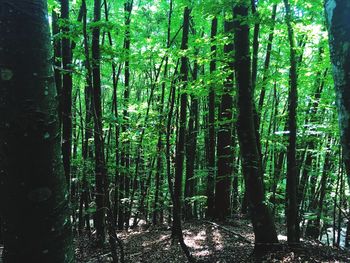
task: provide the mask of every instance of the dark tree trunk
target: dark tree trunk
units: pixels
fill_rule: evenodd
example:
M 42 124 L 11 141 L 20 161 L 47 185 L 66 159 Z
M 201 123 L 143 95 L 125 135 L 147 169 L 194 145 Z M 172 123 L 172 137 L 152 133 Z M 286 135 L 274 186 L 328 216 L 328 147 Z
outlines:
M 215 87 L 211 84 L 209 93 L 208 110 L 209 111 L 208 118 L 208 150 L 207 157 L 208 167 L 208 171 L 207 192 L 206 190 L 207 198 L 207 217 L 214 217 L 214 205 L 215 197 L 214 193 L 215 185 L 215 143 L 216 145 L 215 138 Z M 210 63 L 210 74 L 214 75 L 216 68 L 216 50 L 217 48 L 215 42 L 214 43 L 217 33 L 217 27 L 218 21 L 216 17 L 212 20 L 211 31 L 211 38 L 212 44 L 211 48 L 212 56 Z
M 57 10 L 53 10 L 52 13 L 52 33 L 53 37 L 54 57 L 54 67 L 55 79 L 57 94 L 58 100 L 59 122 L 60 128 L 62 123 L 61 116 L 62 109 L 61 107 L 61 103 L 62 83 L 62 77 L 61 73 L 62 63 L 61 59 L 62 57 L 62 41 L 59 40 L 58 36 L 60 32 L 59 24 L 58 19 L 59 21 L 59 16 L 57 12 Z
M 299 223 L 297 193 L 298 177 L 297 173 L 296 152 L 296 140 L 297 122 L 296 118 L 297 108 L 297 83 L 298 79 L 297 72 L 297 60 L 296 56 L 294 34 L 292 26 L 292 16 L 288 0 L 284 0 L 286 12 L 286 21 L 288 29 L 288 35 L 290 46 L 290 66 L 289 78 L 290 86 L 288 100 L 288 123 L 289 139 L 287 149 L 287 171 L 286 194 L 287 228 L 287 236 L 289 244 L 299 242 Z
M 153 224 L 156 225 L 159 221 L 163 222 L 163 216 L 158 220 L 159 215 L 163 213 L 157 213 L 163 208 L 160 208 L 160 203 L 163 203 L 163 195 L 160 190 L 162 184 L 163 178 L 162 170 L 163 172 L 163 150 L 164 152 L 163 145 L 163 135 L 165 128 L 163 123 L 164 119 L 164 108 L 165 92 L 166 84 L 163 80 L 161 90 L 159 110 L 159 127 L 157 147 L 157 161 L 156 184 L 156 188 L 154 204 L 153 219 Z M 168 23 L 167 34 L 167 43 L 166 48 L 170 48 L 171 27 L 171 23 L 173 8 L 173 4 L 172 0 L 170 0 L 169 7 Z M 170 57 L 166 56 L 165 61 L 164 73 L 163 74 L 164 79 L 166 79 L 168 72 L 168 63 Z
M 96 191 L 96 212 L 95 216 L 97 240 L 99 246 L 103 246 L 105 239 L 105 200 L 104 195 L 106 172 L 104 153 L 104 145 L 102 123 L 101 87 L 100 57 L 100 30 L 99 26 L 94 26 L 92 34 L 92 65 L 93 87 L 93 103 L 94 131 L 95 153 L 95 169 Z M 94 0 L 94 22 L 99 22 L 101 19 L 101 0 Z
M 84 50 L 85 58 L 85 67 L 86 73 L 85 77 L 86 81 L 85 92 L 85 131 L 84 135 L 82 139 L 82 147 L 83 169 L 82 186 L 82 190 L 80 198 L 79 219 L 79 230 L 81 231 L 84 226 L 84 221 L 85 221 L 87 230 L 90 231 L 90 222 L 89 224 L 90 217 L 87 211 L 89 207 L 89 194 L 88 177 L 89 173 L 88 162 L 89 158 L 91 160 L 93 156 L 93 150 L 89 143 L 90 138 L 93 136 L 92 131 L 92 91 L 93 93 L 92 84 L 92 71 L 90 59 L 90 55 L 87 31 L 87 11 L 86 2 L 87 1 L 83 0 L 82 3 L 83 41 Z M 85 215 L 83 220 L 83 207 L 85 210 Z
M 197 154 L 197 136 L 199 128 L 199 121 L 198 117 L 199 103 L 198 99 L 195 95 L 191 95 L 190 117 L 186 143 L 186 171 L 185 194 L 185 219 L 193 219 L 193 200 L 191 200 L 195 193 L 195 187 L 196 183 L 195 176 L 195 163 L 197 159 L 196 152 Z M 194 63 L 193 72 L 194 72 L 193 81 L 197 80 L 198 65 L 196 60 Z
M 175 163 L 175 175 L 174 190 L 173 213 L 172 239 L 179 241 L 180 244 L 189 261 L 192 263 L 193 259 L 188 249 L 188 248 L 184 242 L 182 230 L 182 224 L 181 220 L 182 216 L 182 180 L 184 167 L 185 147 L 185 143 L 187 107 L 187 93 L 183 92 L 180 96 L 180 110 L 179 123 L 177 127 L 179 127 L 177 138 L 176 150 Z M 187 7 L 184 8 L 183 25 L 183 34 L 182 39 L 181 50 L 188 50 L 188 44 L 190 21 L 190 9 Z M 186 90 L 188 79 L 188 56 L 181 56 L 181 67 L 180 71 L 181 79 L 181 88 Z
M 124 94 L 123 117 L 122 132 L 127 132 L 129 125 L 129 115 L 128 110 L 130 91 L 130 47 L 131 41 L 130 36 L 130 32 L 131 14 L 133 5 L 133 1 L 127 0 L 124 4 L 125 26 L 124 46 L 125 54 L 124 82 Z M 120 187 L 119 189 L 120 199 L 128 198 L 130 180 L 129 176 L 130 160 L 130 141 L 125 141 L 121 148 L 121 164 L 122 170 L 120 174 L 120 178 L 119 183 Z M 127 205 L 119 203 L 118 222 L 118 229 L 123 229 L 125 223 L 127 217 Z
M 259 153 L 256 137 L 256 132 L 254 120 L 254 108 L 251 81 L 250 59 L 249 52 L 249 25 L 235 20 L 235 61 L 236 77 L 238 88 L 238 107 L 239 111 L 238 118 L 238 128 L 237 128 L 241 154 L 243 171 L 245 177 L 247 192 L 255 237 L 255 252 L 262 252 L 270 245 L 278 242 L 277 235 L 273 219 L 265 202 L 265 197 L 262 176 L 262 168 L 261 157 Z M 247 1 L 245 3 L 237 4 L 234 9 L 234 15 L 246 19 L 248 16 L 248 6 Z
M 62 56 L 63 76 L 61 100 L 62 120 L 62 148 L 63 162 L 64 170 L 68 186 L 70 187 L 71 158 L 72 138 L 72 74 L 71 69 L 72 59 L 71 42 L 68 36 L 69 32 L 69 0 L 61 0 L 61 18 L 65 20 L 64 26 L 62 28 L 62 32 L 64 37 L 62 39 Z
M 172 234 L 173 238 L 178 239 L 183 239 L 182 233 L 181 220 L 182 187 L 182 182 L 184 162 L 185 150 L 186 119 L 187 113 L 187 95 L 184 91 L 180 96 L 180 108 L 179 129 L 177 138 L 175 164 L 175 171 L 174 194 L 173 221 Z M 190 11 L 188 7 L 185 7 L 183 25 L 183 33 L 181 49 L 183 50 L 187 50 L 188 46 L 189 24 L 190 18 Z M 188 59 L 185 55 L 181 59 L 181 67 L 180 71 L 182 83 L 182 89 L 186 88 L 188 79 Z
M 46 1 L 18 1 L 0 1 L 0 48 L 1 66 L 0 89 L 0 164 L 2 168 L 0 176 L 0 197 L 3 225 L 3 235 L 5 244 L 4 255 L 4 262 L 74 262 L 74 252 L 72 244 L 68 204 L 68 194 L 62 168 L 58 117 L 54 73 L 50 61 L 51 55 L 49 24 L 48 26 Z
M 251 0 L 251 5 L 252 13 L 254 20 L 253 41 L 253 45 L 252 64 L 252 85 L 253 93 L 254 93 L 256 85 L 257 76 L 258 68 L 258 61 L 259 41 L 259 37 L 260 27 L 259 14 L 257 11 L 257 6 L 258 0 Z
M 233 40 L 232 43 L 225 45 L 224 50 L 228 62 L 226 66 L 226 70 L 228 74 L 224 84 L 223 94 L 221 98 L 221 102 L 219 114 L 219 127 L 217 137 L 217 173 L 215 189 L 215 217 L 220 220 L 223 220 L 230 215 L 230 188 L 231 190 L 230 180 L 232 173 L 232 114 L 233 99 L 231 94 L 233 87 L 233 80 L 234 76 L 233 72 L 234 68 L 234 63 L 231 58 L 234 46 L 233 47 Z M 224 21 L 224 29 L 226 34 L 230 34 L 232 38 L 233 28 L 233 21 Z
M 325 157 L 320 184 L 320 189 L 319 198 L 314 201 L 315 205 L 313 205 L 312 209 L 315 210 L 316 215 L 316 219 L 315 220 L 311 220 L 309 221 L 307 226 L 305 235 L 312 238 L 317 239 L 321 234 L 321 219 L 323 212 L 324 199 L 326 194 L 327 187 L 327 183 L 331 169 L 332 165 L 331 154 L 331 150 L 330 148 L 332 144 L 331 137 L 328 137 L 327 141 Z
M 325 8 L 327 24 L 329 35 L 329 40 L 331 57 L 333 69 L 333 73 L 337 102 L 341 139 L 341 146 L 342 144 L 344 162 L 346 167 L 347 180 L 349 185 L 350 181 L 350 101 L 350 46 L 348 45 L 350 30 L 350 24 L 348 21 L 348 16 L 350 12 L 350 7 L 347 0 L 327 0 L 325 4 Z

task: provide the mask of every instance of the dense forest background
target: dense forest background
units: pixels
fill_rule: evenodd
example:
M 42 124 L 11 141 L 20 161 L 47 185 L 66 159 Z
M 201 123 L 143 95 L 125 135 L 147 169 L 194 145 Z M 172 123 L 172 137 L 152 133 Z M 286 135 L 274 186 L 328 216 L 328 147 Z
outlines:
M 171 239 L 178 241 L 189 261 L 196 260 L 183 235 L 183 222 L 197 224 L 201 222 L 218 226 L 242 221 L 251 224 L 254 235 L 254 254 L 259 255 L 270 250 L 284 237 L 290 246 L 299 246 L 301 240 L 320 240 L 325 244 L 342 248 L 350 246 L 349 179 L 350 171 L 347 167 L 348 153 L 341 145 L 347 133 L 349 114 L 343 108 L 339 129 L 336 105 L 336 92 L 340 97 L 338 105 L 342 105 L 341 88 L 334 89 L 332 65 L 347 65 L 343 60 L 332 64 L 327 29 L 331 29 L 333 9 L 344 3 L 344 11 L 349 9 L 345 1 L 327 1 L 326 10 L 331 10 L 326 19 L 323 0 L 257 0 L 247 1 L 213 0 L 189 1 L 185 0 L 123 1 L 97 0 L 48 0 L 48 12 L 53 50 L 55 89 L 43 89 L 44 95 L 51 98 L 45 105 L 52 106 L 57 97 L 59 113 L 56 125 L 63 131 L 54 137 L 61 142 L 62 154 L 54 155 L 58 163 L 62 158 L 63 167 L 61 185 L 61 202 L 70 204 L 64 210 L 66 228 L 72 227 L 76 237 L 89 233 L 97 248 L 103 248 L 108 240 L 113 262 L 124 259 L 124 243 L 117 234 L 141 226 L 171 226 Z M 18 9 L 16 15 L 30 18 L 41 15 L 34 4 L 26 11 L 20 7 L 24 1 L 13 2 L 1 0 L 2 22 L 7 13 Z M 5 205 L 3 231 L 8 250 L 16 249 L 13 233 L 5 213 L 12 210 Z M 13 71 L 3 68 L 1 72 L 2 84 L 13 77 Z M 52 193 L 41 187 L 34 197 L 45 199 Z M 246 238 L 233 227 L 229 232 L 242 240 Z M 43 134 L 43 140 L 51 140 L 54 130 Z M 69 233 L 62 230 L 62 235 L 69 244 Z M 33 61 L 41 58 L 40 52 L 31 56 Z M 27 155 L 26 164 L 30 167 L 31 157 Z M 71 248 L 64 253 L 73 258 Z M 0 32 L 7 32 L 5 26 L 0 25 Z M 27 69 L 38 64 L 25 63 Z M 34 143 L 22 147 L 41 147 Z M 9 19 L 7 28 L 16 23 Z M 0 115 L 6 120 L 8 111 Z M 344 44 L 344 53 L 350 48 Z M 25 24 L 26 18 L 19 21 Z

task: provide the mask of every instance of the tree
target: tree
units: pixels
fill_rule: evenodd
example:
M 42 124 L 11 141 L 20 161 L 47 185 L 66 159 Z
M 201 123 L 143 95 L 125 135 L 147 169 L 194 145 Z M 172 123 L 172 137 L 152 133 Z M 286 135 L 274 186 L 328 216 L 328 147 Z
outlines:
M 180 107 L 179 128 L 176 147 L 175 175 L 174 190 L 173 211 L 173 215 L 172 238 L 179 242 L 187 257 L 189 261 L 193 261 L 192 257 L 185 243 L 183 238 L 181 218 L 182 218 L 182 180 L 184 167 L 185 147 L 186 137 L 185 139 L 186 129 L 187 101 L 187 92 L 182 92 L 180 96 Z M 190 23 L 190 10 L 187 6 L 184 8 L 183 23 L 183 32 L 181 46 L 181 50 L 186 51 L 188 48 L 188 43 Z M 183 89 L 185 89 L 187 85 L 188 79 L 188 58 L 185 54 L 181 58 L 181 67 L 180 71 L 182 84 L 181 84 Z
M 233 40 L 232 42 L 224 46 L 224 52 L 227 57 L 227 61 L 225 67 L 227 76 L 224 83 L 223 94 L 221 97 L 221 101 L 219 113 L 219 127 L 217 135 L 217 173 L 215 189 L 215 217 L 221 220 L 223 220 L 230 215 L 230 192 L 231 188 L 230 181 L 232 174 L 232 161 L 233 163 L 232 150 L 233 147 L 232 142 L 232 111 L 233 101 L 232 94 L 234 74 L 233 75 L 234 65 L 232 58 L 232 53 L 234 49 Z M 225 33 L 232 37 L 233 25 L 233 20 L 226 20 L 224 23 L 224 29 Z
M 102 115 L 101 96 L 101 83 L 100 60 L 100 26 L 94 26 L 92 34 L 92 66 L 93 88 L 93 106 L 94 128 L 95 156 L 95 169 L 96 191 L 96 226 L 98 246 L 103 246 L 105 239 L 105 203 L 106 173 L 104 150 Z M 99 22 L 101 19 L 101 0 L 94 0 L 94 22 Z
M 62 33 L 65 35 L 62 39 L 62 63 L 63 69 L 61 101 L 62 119 L 62 148 L 63 162 L 65 174 L 68 186 L 70 186 L 71 174 L 71 166 L 72 130 L 72 69 L 71 71 L 72 57 L 71 42 L 69 38 L 69 0 L 61 0 L 61 18 L 64 19 L 64 25 L 62 28 Z
M 290 87 L 288 99 L 288 123 L 289 139 L 287 153 L 287 184 L 286 188 L 287 224 L 287 231 L 288 243 L 293 244 L 291 243 L 299 242 L 299 225 L 298 212 L 297 189 L 298 180 L 296 158 L 296 142 L 297 122 L 296 118 L 297 110 L 297 83 L 298 79 L 297 70 L 297 61 L 295 47 L 294 32 L 292 26 L 292 18 L 289 1 L 285 0 L 284 1 L 286 12 L 286 21 L 288 29 L 288 35 L 290 46 L 290 61 L 291 65 L 290 69 L 289 78 Z
M 208 169 L 207 192 L 207 217 L 214 217 L 214 205 L 215 197 L 214 193 L 215 185 L 215 148 L 216 150 L 215 134 L 215 89 L 212 84 L 210 87 L 208 102 L 208 152 L 207 157 Z M 215 42 L 215 38 L 217 34 L 217 26 L 218 22 L 217 17 L 213 17 L 211 25 L 211 51 L 210 72 L 213 76 L 216 70 L 216 53 L 217 48 Z
M 341 143 L 343 151 L 343 159 L 345 164 L 348 183 L 350 186 L 350 107 L 350 47 L 349 43 L 350 25 L 348 22 L 348 15 L 350 11 L 350 6 L 348 1 L 344 0 L 327 0 L 325 3 L 325 9 L 327 26 L 329 34 L 329 39 L 330 53 L 333 70 L 333 75 L 336 95 L 336 99 L 341 139 Z
M 0 117 L 1 159 L 0 157 L 1 206 L 5 247 L 4 252 L 4 262 L 74 262 L 68 204 L 68 194 L 61 161 L 60 137 L 55 84 L 51 61 L 50 33 L 47 17 L 47 1 L 29 1 L 19 0 L 14 3 L 1 0 L 0 5 L 0 41 L 1 69 L 0 88 L 1 96 Z
M 125 84 L 123 99 L 124 97 L 123 108 L 123 116 L 122 133 L 127 134 L 129 127 L 129 116 L 128 109 L 129 105 L 130 89 L 130 43 L 131 45 L 130 31 L 131 15 L 133 4 L 133 0 L 126 0 L 124 4 L 125 27 L 124 42 L 125 65 L 124 74 L 124 86 Z M 128 172 L 130 169 L 130 142 L 127 138 L 124 142 L 124 145 L 122 145 L 121 162 L 122 170 L 119 182 L 120 186 L 120 199 L 124 198 L 128 198 L 130 178 Z M 127 207 L 124 203 L 119 205 L 118 222 L 118 229 L 122 229 L 126 219 Z
M 255 251 L 258 252 L 264 251 L 270 245 L 278 242 L 275 226 L 268 207 L 265 202 L 265 196 L 262 175 L 262 167 L 261 158 L 258 149 L 254 119 L 254 107 L 252 94 L 249 47 L 249 24 L 244 22 L 248 19 L 248 1 L 240 1 L 234 8 L 234 16 L 240 18 L 235 20 L 234 34 L 235 52 L 235 59 L 236 79 L 238 87 L 238 125 L 237 129 L 242 159 L 242 167 L 245 178 L 248 197 L 255 238 Z

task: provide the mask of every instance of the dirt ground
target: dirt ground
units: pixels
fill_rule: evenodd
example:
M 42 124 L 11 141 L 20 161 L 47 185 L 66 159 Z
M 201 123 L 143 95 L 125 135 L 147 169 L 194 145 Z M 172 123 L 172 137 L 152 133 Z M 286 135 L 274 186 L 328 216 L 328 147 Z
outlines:
M 256 258 L 252 256 L 254 238 L 251 225 L 248 221 L 240 220 L 236 222 L 218 224 L 207 221 L 202 221 L 183 224 L 183 230 L 185 242 L 188 246 L 192 254 L 199 262 L 218 263 L 263 262 L 350 262 L 350 251 L 347 251 L 326 246 L 319 242 L 303 241 L 299 247 L 291 249 L 285 244 L 286 238 L 283 234 L 278 236 L 281 244 L 276 252 L 272 252 L 266 255 L 262 258 Z M 125 252 L 125 262 L 134 263 L 183 263 L 187 262 L 185 255 L 178 244 L 172 244 L 171 235 L 171 230 L 168 226 L 156 227 L 144 225 L 135 229 L 118 233 L 118 237 L 123 241 Z M 95 249 L 93 239 L 85 235 L 82 235 L 76 238 L 76 254 L 78 263 L 83 263 L 111 262 L 111 259 L 108 247 L 103 250 Z

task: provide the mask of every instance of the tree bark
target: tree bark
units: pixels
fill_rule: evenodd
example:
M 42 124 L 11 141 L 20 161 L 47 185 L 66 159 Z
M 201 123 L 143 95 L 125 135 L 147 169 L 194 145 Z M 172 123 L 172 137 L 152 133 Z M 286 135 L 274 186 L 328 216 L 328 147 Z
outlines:
M 253 109 L 254 111 L 253 96 L 251 81 L 250 59 L 249 50 L 249 25 L 236 19 L 234 28 L 235 38 L 235 60 L 236 78 L 238 89 L 238 107 L 239 111 L 238 118 L 238 125 L 237 129 L 242 159 L 243 172 L 245 177 L 248 197 L 255 237 L 255 253 L 264 252 L 271 244 L 278 243 L 277 235 L 273 219 L 265 202 L 265 197 L 262 176 L 262 168 L 261 157 L 259 153 L 257 143 Z M 248 1 L 242 1 L 234 7 L 234 16 L 237 16 L 244 20 L 248 18 Z
M 98 246 L 103 247 L 105 240 L 105 200 L 104 196 L 106 193 L 104 192 L 105 188 L 106 169 L 105 165 L 103 132 L 102 125 L 101 85 L 100 58 L 100 30 L 99 26 L 94 26 L 92 34 L 92 65 L 93 87 L 93 107 L 94 129 L 95 155 L 95 169 L 96 191 L 96 212 L 95 216 L 96 220 L 96 230 Z M 101 19 L 101 0 L 94 0 L 94 22 L 99 22 Z
M 296 56 L 294 34 L 292 26 L 292 16 L 289 1 L 285 0 L 284 1 L 286 12 L 286 20 L 288 31 L 288 35 L 290 47 L 290 65 L 289 80 L 290 86 L 288 100 L 288 125 L 289 137 L 287 149 L 287 176 L 286 189 L 287 223 L 287 233 L 288 243 L 290 244 L 299 243 L 299 223 L 297 193 L 298 181 L 296 157 L 296 149 L 297 113 L 297 83 L 298 79 L 297 70 L 297 60 Z
M 182 224 L 181 220 L 182 216 L 182 180 L 184 167 L 185 147 L 186 137 L 185 139 L 186 129 L 187 103 L 187 93 L 183 92 L 180 96 L 180 112 L 178 128 L 179 127 L 176 146 L 175 167 L 174 197 L 173 204 L 173 214 L 172 237 L 175 240 L 179 242 L 186 256 L 190 262 L 193 262 L 193 259 L 184 241 L 182 230 Z M 188 43 L 190 23 L 190 9 L 187 7 L 184 8 L 183 25 L 183 32 L 181 48 L 184 51 L 188 49 Z M 181 88 L 184 89 L 187 87 L 188 77 L 188 58 L 185 54 L 181 58 L 181 67 L 180 71 L 181 79 Z
M 350 46 L 349 42 L 350 26 L 348 22 L 348 15 L 350 11 L 350 5 L 348 1 L 344 0 L 327 0 L 325 3 L 325 9 L 327 26 L 329 34 L 329 38 L 330 52 L 333 70 L 333 75 L 335 87 L 337 108 L 338 108 L 338 116 L 341 138 L 341 143 L 343 151 L 343 155 L 346 171 L 348 184 L 350 185 Z
M 124 47 L 125 57 L 124 80 L 124 95 L 123 114 L 122 133 L 126 133 L 128 129 L 129 125 L 129 115 L 128 110 L 130 91 L 130 47 L 131 41 L 130 36 L 130 32 L 131 14 L 133 5 L 133 1 L 127 0 L 124 4 L 125 26 Z M 120 196 L 120 200 L 129 197 L 129 188 L 130 180 L 129 176 L 130 160 L 130 141 L 126 140 L 121 148 L 121 166 L 122 170 L 120 174 L 120 178 L 119 183 L 120 187 L 119 192 Z M 121 203 L 119 204 L 118 221 L 118 229 L 123 229 L 125 222 L 127 215 L 127 205 Z
M 230 215 L 230 193 L 231 187 L 230 182 L 230 178 L 232 174 L 232 164 L 233 160 L 232 155 L 232 113 L 233 99 L 231 94 L 233 87 L 233 80 L 234 76 L 233 72 L 234 68 L 234 63 L 232 60 L 232 53 L 234 49 L 233 40 L 232 43 L 225 45 L 224 52 L 227 57 L 227 63 L 226 67 L 227 75 L 224 85 L 223 94 L 221 97 L 221 102 L 219 114 L 219 127 L 217 137 L 217 174 L 215 188 L 215 217 L 220 220 L 223 220 Z M 224 30 L 226 34 L 230 34 L 232 38 L 233 22 L 228 20 L 224 22 Z
M 68 186 L 70 188 L 71 159 L 72 137 L 72 74 L 71 70 L 72 58 L 71 42 L 68 36 L 70 31 L 69 26 L 69 0 L 61 0 L 61 18 L 65 20 L 64 25 L 62 28 L 62 32 L 64 37 L 62 39 L 62 62 L 63 70 L 62 79 L 63 81 L 61 98 L 62 104 L 61 103 L 62 117 L 62 148 L 63 162 L 64 170 Z
M 215 147 L 216 149 L 215 131 L 215 87 L 211 84 L 209 93 L 208 108 L 209 113 L 208 116 L 208 152 L 207 156 L 208 168 L 207 191 L 206 190 L 207 198 L 207 217 L 211 218 L 214 217 L 214 207 L 215 197 L 214 193 L 215 185 Z M 211 50 L 210 73 L 214 75 L 216 68 L 216 55 L 217 49 L 216 45 L 215 40 L 217 33 L 217 27 L 218 21 L 216 16 L 212 21 L 211 28 L 211 42 L 212 40 Z
M 32 1 L 6 1 L 0 0 L 0 55 L 1 59 L 0 72 L 0 164 L 1 168 L 0 179 L 0 197 L 5 245 L 4 252 L 4 262 L 74 262 L 74 252 L 72 244 L 71 228 L 68 205 L 68 194 L 63 172 L 61 158 L 59 123 L 54 78 L 51 61 L 50 33 L 47 17 L 47 2 L 42 0 Z

